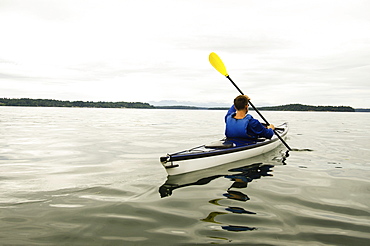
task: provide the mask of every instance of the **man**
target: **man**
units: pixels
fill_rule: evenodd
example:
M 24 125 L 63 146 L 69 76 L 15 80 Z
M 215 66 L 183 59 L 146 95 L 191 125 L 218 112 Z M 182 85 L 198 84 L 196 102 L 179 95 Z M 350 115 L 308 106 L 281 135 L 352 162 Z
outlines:
M 226 127 L 225 133 L 226 137 L 231 138 L 250 138 L 252 139 L 261 138 L 261 137 L 270 139 L 274 135 L 274 131 L 275 127 L 271 123 L 267 128 L 262 125 L 258 120 L 253 118 L 248 112 L 249 100 L 251 99 L 245 95 L 239 95 L 234 100 L 234 104 L 229 110 L 225 117 Z

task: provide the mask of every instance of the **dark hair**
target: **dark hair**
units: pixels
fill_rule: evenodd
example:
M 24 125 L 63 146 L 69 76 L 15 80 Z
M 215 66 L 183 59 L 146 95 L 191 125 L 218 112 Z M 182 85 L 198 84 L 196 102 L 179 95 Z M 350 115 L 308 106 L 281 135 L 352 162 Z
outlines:
M 237 96 L 234 100 L 234 105 L 237 110 L 242 110 L 246 108 L 248 106 L 249 102 L 249 101 L 246 96 L 242 95 Z

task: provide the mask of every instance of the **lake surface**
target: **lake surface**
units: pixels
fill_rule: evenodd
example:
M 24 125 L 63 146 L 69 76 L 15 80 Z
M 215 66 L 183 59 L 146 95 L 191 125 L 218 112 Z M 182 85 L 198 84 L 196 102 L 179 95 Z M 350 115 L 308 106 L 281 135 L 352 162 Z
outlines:
M 289 122 L 290 126 L 287 143 L 296 150 L 289 153 L 289 157 L 284 158 L 284 146 L 262 156 L 188 174 L 168 177 L 158 158 L 169 153 L 211 142 L 223 138 L 225 111 L 188 110 L 61 108 L 0 107 L 0 245 L 205 245 L 209 244 L 232 245 L 369 245 L 370 235 L 370 140 L 370 113 L 296 112 L 261 112 L 272 123 Z

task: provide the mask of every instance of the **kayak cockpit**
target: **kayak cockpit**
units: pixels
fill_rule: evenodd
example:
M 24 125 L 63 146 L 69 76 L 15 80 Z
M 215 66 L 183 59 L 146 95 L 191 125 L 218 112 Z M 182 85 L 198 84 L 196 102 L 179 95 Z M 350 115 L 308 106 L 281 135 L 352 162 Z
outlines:
M 213 142 L 212 142 L 203 146 L 206 148 L 219 149 L 231 148 L 236 146 L 233 142 L 225 140 L 221 140 Z

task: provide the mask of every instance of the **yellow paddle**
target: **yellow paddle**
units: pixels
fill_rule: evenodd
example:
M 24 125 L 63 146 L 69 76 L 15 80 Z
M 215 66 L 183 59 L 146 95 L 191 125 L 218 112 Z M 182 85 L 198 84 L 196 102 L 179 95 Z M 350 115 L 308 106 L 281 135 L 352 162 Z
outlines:
M 212 52 L 209 56 L 209 60 L 212 66 L 223 75 L 226 76 L 228 76 L 228 72 L 227 74 L 226 68 L 223 62 L 220 58 L 216 53 Z
M 230 81 L 236 88 L 239 92 L 240 94 L 245 95 L 233 81 L 228 74 L 225 66 L 223 62 L 220 58 L 216 53 L 212 52 L 209 56 L 209 60 L 212 66 L 219 72 L 223 75 L 230 80 Z M 271 125 L 268 122 L 253 104 L 250 100 L 249 103 L 252 107 L 259 115 L 265 122 L 267 125 Z M 274 133 L 288 149 L 288 150 L 292 150 L 291 149 L 287 144 L 274 129 Z

